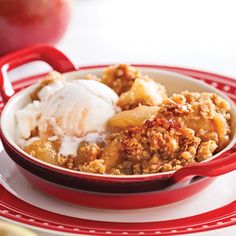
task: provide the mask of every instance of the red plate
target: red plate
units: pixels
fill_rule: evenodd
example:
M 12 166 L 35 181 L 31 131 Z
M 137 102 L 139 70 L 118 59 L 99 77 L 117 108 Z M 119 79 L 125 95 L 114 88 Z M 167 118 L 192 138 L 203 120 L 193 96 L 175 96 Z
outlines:
M 25 224 L 32 227 L 36 227 L 40 230 L 48 230 L 55 233 L 58 232 L 65 234 L 66 233 L 78 234 L 105 235 L 174 235 L 187 233 L 200 232 L 220 228 L 236 224 L 236 201 L 214 210 L 201 214 L 179 219 L 141 223 L 123 223 L 105 222 L 81 219 L 61 215 L 44 210 L 33 206 L 15 197 L 2 187 L 0 185 L 0 190 L 1 194 L 0 199 L 0 216 L 6 219 L 12 220 L 16 222 Z M 232 79 L 227 77 L 205 72 L 188 69 L 173 67 L 149 65 L 137 65 L 140 67 L 146 67 L 167 70 L 187 75 L 204 81 L 212 85 L 225 92 L 232 100 L 236 101 L 236 82 Z M 42 75 L 16 81 L 13 86 L 17 89 L 21 89 L 29 85 L 42 76 Z M 81 67 L 80 70 L 102 67 L 104 66 Z M 1 109 L 4 104 L 1 103 Z

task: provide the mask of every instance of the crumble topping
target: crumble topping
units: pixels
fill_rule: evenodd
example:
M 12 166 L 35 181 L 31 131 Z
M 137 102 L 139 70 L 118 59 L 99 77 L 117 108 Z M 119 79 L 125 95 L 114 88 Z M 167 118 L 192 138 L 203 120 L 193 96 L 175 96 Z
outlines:
M 142 74 L 134 67 L 125 64 L 121 64 L 106 68 L 101 79 L 95 75 L 85 75 L 83 84 L 87 86 L 87 82 L 95 81 L 100 84 L 92 89 L 99 89 L 99 96 L 94 96 L 94 90 L 88 100 L 81 100 L 91 91 L 75 92 L 68 98 L 69 103 L 64 111 L 56 107 L 54 114 L 60 114 L 63 119 L 59 119 L 52 116 L 53 121 L 56 125 L 60 122 L 60 132 L 56 132 L 54 128 L 47 126 L 47 135 L 41 135 L 39 125 L 45 125 L 42 120 L 42 110 L 45 109 L 43 104 L 47 102 L 68 83 L 59 72 L 51 72 L 41 81 L 38 87 L 31 95 L 32 102 L 16 113 L 18 143 L 25 151 L 36 158 L 54 165 L 79 171 L 102 174 L 126 175 L 141 174 L 149 174 L 177 170 L 186 165 L 207 160 L 221 150 L 229 143 L 231 134 L 230 125 L 231 117 L 229 104 L 226 100 L 214 93 L 184 91 L 178 94 L 167 95 L 166 88 L 147 76 Z M 87 124 L 88 128 L 82 132 L 79 125 L 77 131 L 65 133 L 66 128 L 73 131 L 80 116 L 84 116 L 77 107 L 84 106 L 88 112 L 90 108 L 90 103 L 93 104 L 93 115 Z M 102 120 L 103 129 L 99 130 L 90 129 L 94 122 L 105 114 L 109 113 L 112 109 L 111 115 Z M 110 104 L 108 109 L 104 104 L 97 110 L 97 100 Z M 58 97 L 54 99 L 58 107 L 61 98 Z M 71 106 L 77 100 L 79 105 Z M 86 124 L 86 117 L 83 117 L 83 124 Z M 111 89 L 104 92 L 108 85 Z M 70 106 L 72 113 L 67 112 Z M 83 98 L 78 97 L 83 93 Z M 69 96 L 69 92 L 64 95 Z M 85 105 L 85 101 L 89 103 Z

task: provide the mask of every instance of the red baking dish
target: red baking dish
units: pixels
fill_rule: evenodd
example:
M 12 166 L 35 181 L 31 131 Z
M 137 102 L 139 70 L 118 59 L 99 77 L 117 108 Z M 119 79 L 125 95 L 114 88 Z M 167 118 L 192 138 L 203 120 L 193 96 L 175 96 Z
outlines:
M 170 93 L 186 90 L 215 92 L 231 103 L 232 113 L 232 134 L 231 141 L 225 149 L 218 153 L 208 160 L 204 162 L 185 167 L 177 171 L 166 172 L 162 173 L 143 175 L 120 176 L 93 174 L 75 171 L 63 168 L 46 163 L 34 158 L 22 150 L 14 141 L 15 119 L 15 112 L 29 102 L 29 93 L 34 90 L 36 85 L 34 84 L 16 93 L 7 77 L 7 72 L 17 67 L 26 63 L 38 60 L 46 62 L 54 69 L 64 74 L 66 78 L 70 78 L 90 73 L 98 75 L 102 73 L 104 66 L 93 66 L 77 69 L 64 54 L 52 47 L 45 45 L 40 45 L 24 49 L 0 58 L 0 89 L 5 106 L 1 115 L 1 139 L 4 147 L 9 156 L 15 163 L 25 177 L 37 188 L 46 193 L 67 201 L 91 207 L 118 209 L 128 209 L 149 207 L 167 204 L 179 201 L 187 198 L 197 193 L 211 183 L 215 177 L 226 173 L 235 170 L 236 166 L 236 157 L 234 145 L 236 140 L 235 123 L 236 111 L 235 106 L 230 99 L 214 87 L 200 81 L 187 76 L 147 65 L 136 65 L 139 69 L 166 86 Z M 173 87 L 173 80 L 175 84 Z

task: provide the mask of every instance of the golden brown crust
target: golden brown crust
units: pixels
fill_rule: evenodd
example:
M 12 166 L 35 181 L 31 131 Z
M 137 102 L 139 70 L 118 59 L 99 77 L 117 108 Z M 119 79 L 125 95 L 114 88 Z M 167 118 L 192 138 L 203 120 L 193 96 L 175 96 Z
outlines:
M 88 164 L 90 161 L 94 161 L 94 160 L 99 158 L 101 154 L 102 150 L 96 143 L 81 143 L 77 151 L 77 155 L 75 163 L 77 165 L 82 165 L 86 163 Z
M 154 173 L 178 169 L 183 166 L 195 162 L 195 157 L 197 148 L 201 141 L 200 138 L 196 137 L 193 130 L 185 127 L 183 123 L 178 123 L 174 120 L 170 120 L 156 117 L 155 119 L 146 121 L 142 126 L 131 128 L 118 135 L 118 137 L 121 143 L 120 156 L 122 161 L 118 168 L 123 174 L 141 174 Z
M 219 146 L 218 151 L 225 147 L 228 143 L 230 139 L 230 128 L 229 121 L 231 117 L 230 112 L 230 106 L 228 102 L 217 95 L 216 94 L 203 92 L 204 93 L 190 92 L 186 91 L 180 94 L 175 94 L 163 103 L 167 106 L 173 106 L 174 112 L 179 111 L 179 108 L 186 109 L 186 112 L 183 112 L 178 115 L 174 113 L 171 115 L 174 115 L 180 119 L 189 127 L 193 129 L 200 138 L 204 141 L 213 140 Z
M 101 82 L 105 84 L 111 88 L 119 95 L 129 90 L 133 84 L 136 78 L 138 78 L 140 75 L 139 71 L 135 68 L 126 64 L 118 64 L 120 65 L 111 66 L 105 69 Z
M 85 172 L 101 174 L 105 174 L 106 172 L 106 165 L 104 165 L 104 160 L 100 159 L 95 159 L 97 160 L 94 160 L 90 162 L 88 163 L 90 164 L 84 165 L 79 166 L 79 170 Z

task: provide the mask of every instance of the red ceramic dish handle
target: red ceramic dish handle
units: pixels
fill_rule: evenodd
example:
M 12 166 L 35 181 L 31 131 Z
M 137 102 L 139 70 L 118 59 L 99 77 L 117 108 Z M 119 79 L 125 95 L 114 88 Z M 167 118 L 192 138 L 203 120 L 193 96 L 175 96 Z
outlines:
M 175 182 L 182 180 L 187 177 L 192 176 L 193 176 L 213 177 L 225 174 L 231 171 L 236 170 L 236 149 L 235 147 L 221 155 L 223 156 L 216 159 L 218 160 L 214 160 L 207 162 L 205 162 L 187 166 L 175 172 L 175 173 L 172 177 Z
M 43 61 L 50 65 L 53 69 L 59 72 L 63 73 L 76 70 L 76 68 L 73 64 L 64 54 L 53 47 L 48 45 L 37 45 L 32 47 L 24 49 L 11 53 L 0 58 L 0 91 L 4 102 L 7 102 L 14 92 L 12 85 L 7 76 L 7 72 L 19 66 L 29 62 L 36 61 Z

